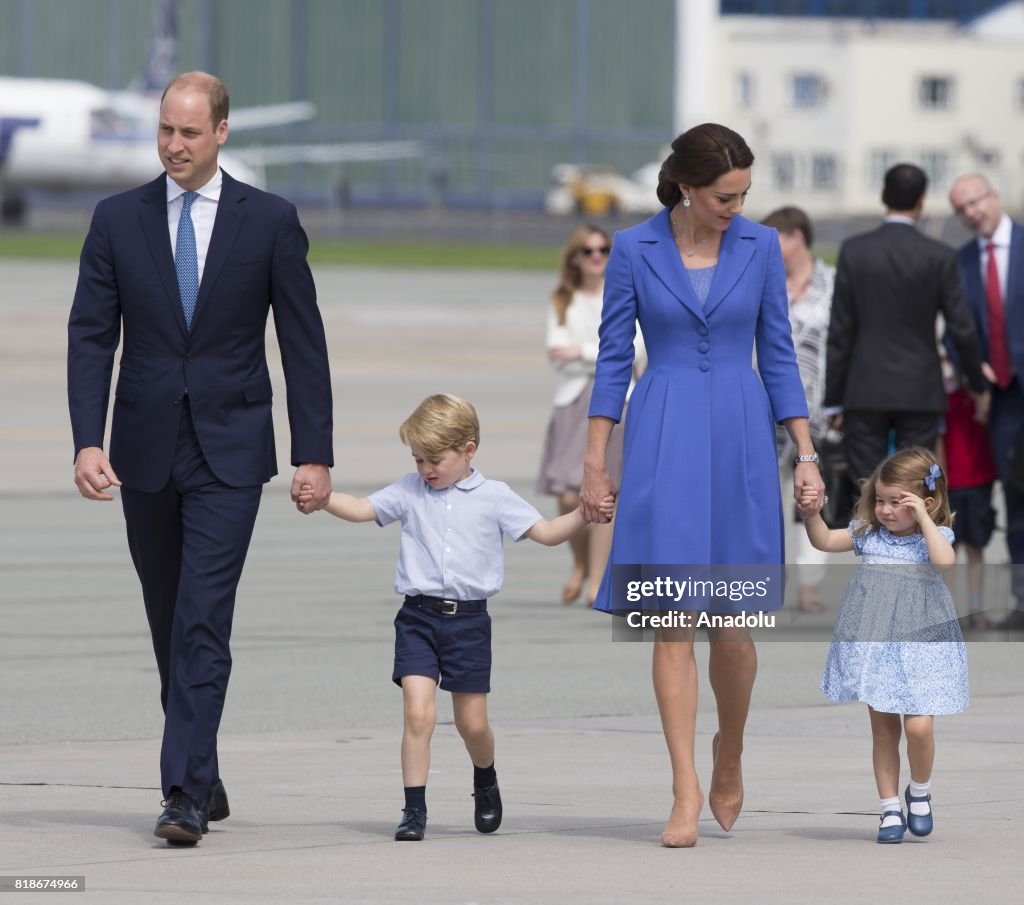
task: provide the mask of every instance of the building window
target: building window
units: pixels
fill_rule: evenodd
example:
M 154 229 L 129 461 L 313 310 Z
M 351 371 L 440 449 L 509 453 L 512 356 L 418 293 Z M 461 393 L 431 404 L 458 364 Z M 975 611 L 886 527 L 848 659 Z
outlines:
M 877 149 L 871 152 L 867 178 L 869 188 L 879 188 L 883 185 L 886 172 L 893 166 L 900 162 L 901 156 L 897 150 L 891 149 Z
M 925 151 L 920 154 L 920 165 L 928 177 L 930 185 L 937 189 L 943 189 L 949 184 L 951 167 L 949 153 L 941 151 Z
M 835 156 L 830 154 L 819 154 L 813 156 L 811 162 L 811 177 L 812 189 L 818 191 L 831 191 L 837 188 L 837 166 Z
M 792 99 L 793 107 L 799 109 L 808 109 L 822 106 L 826 100 L 827 87 L 823 78 L 819 75 L 808 73 L 800 73 L 792 76 Z
M 772 154 L 772 166 L 774 181 L 774 187 L 779 191 L 789 191 L 793 189 L 795 184 L 795 159 L 792 153 L 783 152 Z
M 953 102 L 954 84 L 952 78 L 941 76 L 925 76 L 920 79 L 918 92 L 920 106 L 925 109 L 942 110 L 951 109 Z
M 736 88 L 737 90 L 737 104 L 742 109 L 750 109 L 754 104 L 754 77 L 752 73 L 748 71 L 742 71 L 737 74 Z

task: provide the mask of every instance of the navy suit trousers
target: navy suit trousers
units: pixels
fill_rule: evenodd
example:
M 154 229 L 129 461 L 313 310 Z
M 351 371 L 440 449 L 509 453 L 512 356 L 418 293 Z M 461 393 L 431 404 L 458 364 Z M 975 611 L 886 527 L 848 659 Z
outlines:
M 1009 479 L 1012 460 L 1018 445 L 1018 439 L 1024 430 L 1024 395 L 1017 379 L 1005 390 L 994 387 L 989 423 L 993 453 L 1003 490 L 1006 510 L 1006 538 L 1010 560 L 1014 565 L 1011 584 L 1011 589 L 1019 608 L 1024 608 L 1024 490 L 1015 487 Z
M 237 488 L 222 484 L 209 468 L 196 435 L 186 396 L 171 475 L 164 489 L 151 493 L 123 487 L 121 493 L 130 552 L 140 580 L 161 682 L 161 697 L 165 718 L 161 758 L 162 787 L 165 797 L 178 787 L 202 804 L 211 785 L 219 778 L 216 738 L 223 709 L 231 665 L 229 643 L 236 592 L 259 507 L 262 485 Z

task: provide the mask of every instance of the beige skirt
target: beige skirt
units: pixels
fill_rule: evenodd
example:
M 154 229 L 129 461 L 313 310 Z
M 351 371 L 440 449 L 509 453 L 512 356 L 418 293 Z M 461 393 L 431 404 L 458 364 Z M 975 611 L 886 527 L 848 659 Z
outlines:
M 593 385 L 592 378 L 575 401 L 568 405 L 555 408 L 548 423 L 538 479 L 535 486 L 536 493 L 558 496 L 567 493 L 578 493 L 582 482 L 583 461 L 587 446 L 589 423 L 588 415 Z M 623 446 L 621 424 L 616 424 L 612 431 L 607 449 L 607 467 L 612 479 L 617 485 L 621 477 Z

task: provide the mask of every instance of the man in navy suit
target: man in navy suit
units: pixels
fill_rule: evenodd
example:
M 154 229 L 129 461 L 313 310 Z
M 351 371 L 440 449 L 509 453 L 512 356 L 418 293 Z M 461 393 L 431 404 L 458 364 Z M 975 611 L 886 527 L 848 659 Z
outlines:
M 836 427 L 844 430 L 849 476 L 857 487 L 888 455 L 891 433 L 897 448 L 920 446 L 934 449 L 947 403 L 936 339 L 936 318 L 941 313 L 975 401 L 982 413 L 988 403 L 976 330 L 961 288 L 954 252 L 949 247 L 921 233 L 917 227 L 926 201 L 927 176 L 916 164 L 898 164 L 886 171 L 882 196 L 886 211 L 885 221 L 874 230 L 847 239 L 840 248 L 828 335 L 824 407 Z
M 306 255 L 308 243 L 291 203 L 238 182 L 218 168 L 218 153 L 228 136 L 228 94 L 223 84 L 210 74 L 195 72 L 179 76 L 167 87 L 161 102 L 157 150 L 166 172 L 148 184 L 99 203 L 82 251 L 79 277 L 69 323 L 68 394 L 75 449 L 75 483 L 89 500 L 111 500 L 109 488 L 119 486 L 132 559 L 140 579 L 159 672 L 165 721 L 160 764 L 165 807 L 154 834 L 176 844 L 195 844 L 210 821 L 226 818 L 229 809 L 217 762 L 217 737 L 231 665 L 229 642 L 235 596 L 264 485 L 277 471 L 271 410 L 272 389 L 264 347 L 267 315 L 272 310 L 287 385 L 294 500 L 302 483 L 315 487 L 314 500 L 296 506 L 306 514 L 326 505 L 332 485 L 332 396 L 325 336 Z M 102 450 L 113 362 L 123 329 L 123 346 L 115 392 L 109 459 Z
M 999 627 L 1024 631 L 1024 393 L 1021 382 L 1024 378 L 1024 227 L 1012 221 L 1002 208 L 999 195 L 984 176 L 973 174 L 959 177 L 950 188 L 950 202 L 960 221 L 978 237 L 958 249 L 958 260 L 962 283 L 982 341 L 985 375 L 992 385 L 992 399 L 989 422 L 994 455 L 1004 494 L 1007 524 L 1007 543 L 1013 568 L 1012 590 L 1017 607 Z

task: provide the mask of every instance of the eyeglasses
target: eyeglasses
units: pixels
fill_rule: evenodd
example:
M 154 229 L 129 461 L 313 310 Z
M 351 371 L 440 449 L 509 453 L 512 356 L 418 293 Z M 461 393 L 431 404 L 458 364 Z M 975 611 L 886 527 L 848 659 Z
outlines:
M 992 191 L 990 190 L 980 195 L 968 200 L 962 205 L 954 207 L 954 212 L 957 216 L 961 216 L 969 209 L 973 208 L 992 195 Z
M 579 250 L 584 256 L 589 257 L 596 255 L 599 255 L 607 257 L 610 253 L 611 249 L 610 246 L 605 245 L 600 247 L 584 247 Z

